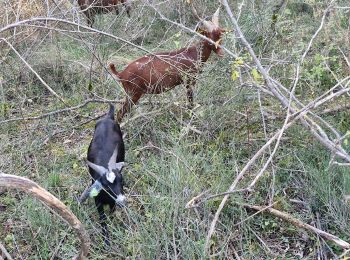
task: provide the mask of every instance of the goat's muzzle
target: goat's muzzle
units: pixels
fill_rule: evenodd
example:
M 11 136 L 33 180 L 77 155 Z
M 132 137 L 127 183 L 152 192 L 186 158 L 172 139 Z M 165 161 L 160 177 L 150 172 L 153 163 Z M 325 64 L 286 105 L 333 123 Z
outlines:
M 121 208 L 123 208 L 127 206 L 127 204 L 126 197 L 122 194 L 118 195 L 117 194 L 117 198 L 115 200 L 117 206 Z

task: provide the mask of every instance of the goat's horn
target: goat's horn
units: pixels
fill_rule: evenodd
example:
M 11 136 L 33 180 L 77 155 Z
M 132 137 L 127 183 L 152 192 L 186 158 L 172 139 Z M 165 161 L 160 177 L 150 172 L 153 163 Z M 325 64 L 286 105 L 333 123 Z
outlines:
M 125 163 L 123 162 L 117 162 L 119 163 L 114 163 L 112 167 L 114 168 L 112 169 L 115 169 L 119 171 L 121 171 L 121 170 L 125 165 Z
M 220 6 L 214 14 L 212 18 L 212 21 L 214 24 L 215 25 L 218 27 L 219 27 L 219 18 Z
M 114 168 L 114 164 L 115 164 L 118 153 L 118 145 L 117 145 L 114 150 L 112 155 L 108 163 L 108 169 L 110 173 L 113 169 L 116 169 Z
M 88 166 L 94 170 L 101 176 L 103 176 L 103 174 L 107 172 L 107 169 L 102 166 L 97 165 L 87 160 L 87 162 Z
M 200 21 L 204 21 L 201 17 L 200 18 L 194 6 L 193 7 L 193 3 L 191 4 L 192 12 L 196 18 Z
M 213 23 L 203 20 L 202 23 L 208 32 L 209 32 L 213 31 L 215 27 L 214 28 Z
M 215 28 L 213 25 L 218 26 L 218 22 L 219 18 L 218 18 L 220 6 L 218 9 L 214 14 L 211 22 L 206 21 L 200 17 L 199 16 L 193 4 L 191 4 L 192 10 L 192 12 L 197 19 L 200 20 L 204 27 L 206 27 L 206 30 L 210 32 Z

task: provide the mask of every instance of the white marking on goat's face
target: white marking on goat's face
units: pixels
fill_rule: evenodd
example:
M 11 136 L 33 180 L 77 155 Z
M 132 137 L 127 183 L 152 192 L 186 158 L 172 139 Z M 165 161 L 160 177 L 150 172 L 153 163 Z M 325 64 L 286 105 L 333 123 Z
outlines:
M 113 172 L 108 172 L 106 175 L 106 179 L 111 183 L 113 183 L 116 177 L 115 173 Z

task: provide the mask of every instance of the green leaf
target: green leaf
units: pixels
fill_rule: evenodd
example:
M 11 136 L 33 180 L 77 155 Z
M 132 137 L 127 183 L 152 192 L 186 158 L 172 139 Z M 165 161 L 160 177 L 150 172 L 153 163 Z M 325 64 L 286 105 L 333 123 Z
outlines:
M 239 77 L 239 72 L 237 70 L 233 70 L 231 74 L 231 79 L 234 81 L 238 79 Z
M 344 141 L 344 145 L 347 146 L 348 146 L 348 139 L 345 139 Z
M 95 188 L 93 188 L 90 193 L 89 196 L 92 197 L 96 197 L 99 193 L 99 191 Z
M 6 244 L 12 243 L 13 239 L 13 235 L 12 234 L 8 234 L 5 238 L 4 240 Z
M 236 66 L 243 65 L 244 63 L 243 59 L 241 57 L 237 57 L 239 58 L 236 58 L 233 64 Z
M 316 54 L 314 58 L 315 62 L 318 64 L 320 64 L 324 59 L 324 57 L 320 54 Z
M 286 14 L 287 15 L 291 15 L 291 10 L 287 8 L 284 10 L 285 15 Z
M 254 80 L 255 80 L 256 83 L 261 84 L 263 81 L 263 79 L 261 75 L 257 70 L 256 68 L 253 68 L 251 72 L 252 75 Z

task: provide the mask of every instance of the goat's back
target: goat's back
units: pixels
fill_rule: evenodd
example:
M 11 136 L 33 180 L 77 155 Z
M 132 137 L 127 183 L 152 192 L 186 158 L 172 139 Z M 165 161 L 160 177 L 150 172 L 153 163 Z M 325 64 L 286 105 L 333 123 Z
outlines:
M 165 52 L 150 56 L 145 56 L 138 59 L 129 64 L 124 70 L 118 74 L 124 86 L 130 86 L 132 89 L 128 91 L 134 91 L 136 90 L 144 92 L 142 93 L 156 94 L 160 93 L 168 89 L 170 89 L 183 82 L 183 75 L 190 72 L 196 72 L 198 67 L 196 63 L 198 59 L 196 48 L 191 47 L 189 48 L 183 49 L 172 52 Z
M 124 161 L 125 155 L 125 151 L 124 144 L 122 138 L 122 133 L 118 124 L 116 124 L 114 120 L 107 118 L 98 121 L 96 124 L 94 135 L 89 147 L 87 159 L 92 162 L 103 167 L 108 168 L 108 163 L 116 147 L 118 152 L 117 155 L 116 162 L 120 162 Z M 91 175 L 95 175 L 92 169 L 90 168 Z

